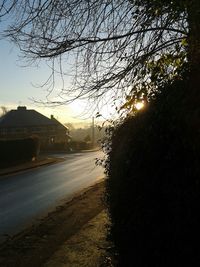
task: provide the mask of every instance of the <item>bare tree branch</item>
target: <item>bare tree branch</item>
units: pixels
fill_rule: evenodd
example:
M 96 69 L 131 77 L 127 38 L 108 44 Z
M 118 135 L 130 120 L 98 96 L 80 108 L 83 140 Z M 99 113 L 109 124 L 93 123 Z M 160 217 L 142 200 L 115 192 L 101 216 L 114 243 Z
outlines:
M 54 86 L 55 66 L 55 62 L 58 58 L 58 67 L 62 83 L 64 80 L 64 67 L 63 62 L 68 54 L 68 62 L 73 58 L 75 64 L 73 88 L 62 88 L 59 95 L 61 103 L 65 98 L 88 97 L 97 98 L 111 92 L 115 95 L 121 94 L 121 96 L 126 95 L 131 91 L 133 93 L 134 85 L 143 79 L 143 82 L 147 82 L 149 78 L 147 71 L 147 63 L 152 60 L 157 60 L 165 54 L 171 54 L 176 58 L 185 48 L 182 44 L 188 35 L 187 14 L 186 9 L 181 5 L 177 12 L 171 12 L 173 1 L 170 3 L 157 1 L 156 8 L 151 6 L 148 1 L 125 0 L 92 0 L 88 1 L 84 0 L 11 0 L 4 0 L 0 6 L 0 16 L 6 18 L 8 15 L 11 22 L 8 28 L 4 31 L 4 35 L 8 37 L 18 45 L 27 59 L 36 60 L 42 58 L 52 60 L 52 73 L 49 80 L 52 87 L 49 90 L 48 98 L 50 96 Z M 170 73 L 170 68 L 166 71 Z M 10 19 L 11 15 L 14 20 Z

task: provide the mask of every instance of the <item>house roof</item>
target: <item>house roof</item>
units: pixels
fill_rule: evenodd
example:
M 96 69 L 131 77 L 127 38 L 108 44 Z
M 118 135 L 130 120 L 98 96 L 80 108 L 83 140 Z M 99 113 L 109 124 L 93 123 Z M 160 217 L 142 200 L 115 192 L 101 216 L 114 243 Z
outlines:
M 67 129 L 67 128 L 58 121 L 52 117 L 50 119 L 38 112 L 34 110 L 29 110 L 25 108 L 27 107 L 20 107 L 20 106 L 16 109 L 18 110 L 12 110 L 0 118 L 0 128 L 15 127 L 19 127 L 38 126 L 50 126 L 50 125 L 54 126 L 58 126 L 58 125 L 62 126 Z

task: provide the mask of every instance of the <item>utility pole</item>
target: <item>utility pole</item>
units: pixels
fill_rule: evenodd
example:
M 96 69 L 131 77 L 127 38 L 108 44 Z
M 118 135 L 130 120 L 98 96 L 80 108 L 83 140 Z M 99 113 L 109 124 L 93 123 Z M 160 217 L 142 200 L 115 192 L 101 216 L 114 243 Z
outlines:
M 94 148 L 94 144 L 95 142 L 94 137 L 95 139 L 94 125 L 94 117 L 92 117 L 92 148 Z

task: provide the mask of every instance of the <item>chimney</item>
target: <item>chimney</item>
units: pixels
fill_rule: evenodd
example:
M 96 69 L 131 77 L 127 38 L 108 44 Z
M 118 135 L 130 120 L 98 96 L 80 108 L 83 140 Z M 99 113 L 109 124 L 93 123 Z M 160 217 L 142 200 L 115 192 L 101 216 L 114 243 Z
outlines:
M 51 115 L 51 119 L 54 119 L 54 117 L 55 116 Z
M 17 110 L 24 110 L 22 111 L 27 110 L 26 106 L 19 106 L 18 105 Z

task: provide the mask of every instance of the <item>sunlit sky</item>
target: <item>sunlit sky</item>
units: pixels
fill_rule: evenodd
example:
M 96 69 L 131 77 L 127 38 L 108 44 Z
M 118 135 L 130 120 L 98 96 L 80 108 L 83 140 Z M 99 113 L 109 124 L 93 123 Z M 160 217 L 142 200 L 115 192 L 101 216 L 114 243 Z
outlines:
M 90 118 L 86 119 L 88 116 L 92 116 L 91 114 L 87 115 L 81 116 L 87 104 L 85 102 L 78 100 L 68 105 L 64 105 L 55 107 L 51 107 L 43 106 L 36 104 L 32 99 L 45 101 L 47 93 L 47 88 L 42 88 L 36 85 L 42 85 L 48 78 L 51 72 L 48 66 L 42 61 L 39 66 L 30 66 L 25 65 L 23 61 L 19 59 L 20 52 L 18 48 L 13 44 L 4 39 L 0 41 L 0 75 L 1 79 L 0 88 L 0 106 L 4 106 L 9 109 L 15 109 L 19 106 L 25 106 L 29 109 L 34 109 L 46 116 L 50 117 L 51 114 L 63 123 L 69 123 L 90 122 Z M 59 84 L 56 84 L 54 90 L 59 90 Z M 104 114 L 106 117 L 109 112 L 105 108 Z

